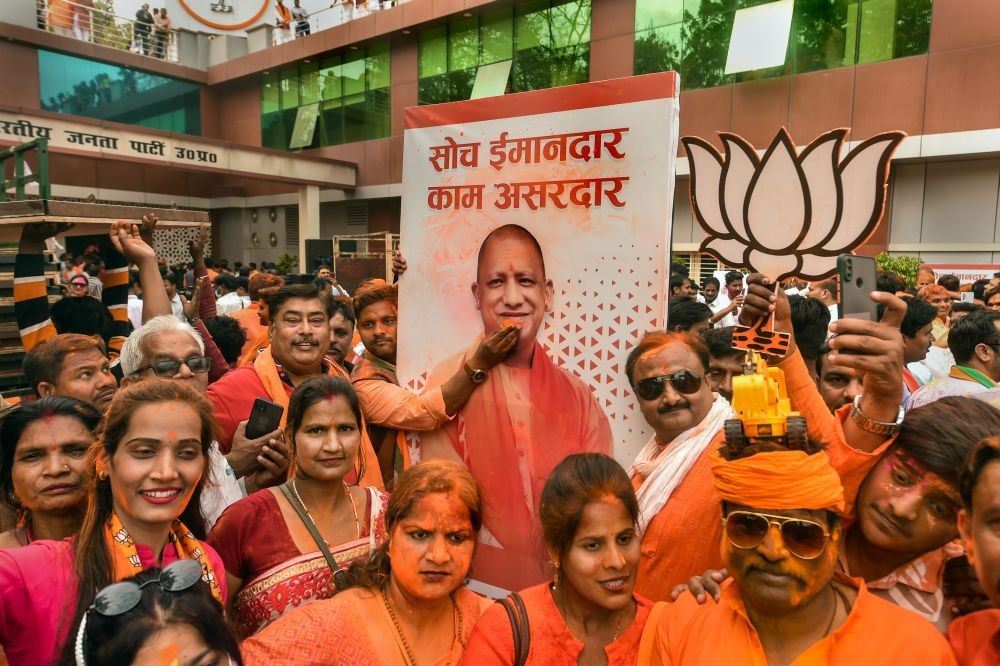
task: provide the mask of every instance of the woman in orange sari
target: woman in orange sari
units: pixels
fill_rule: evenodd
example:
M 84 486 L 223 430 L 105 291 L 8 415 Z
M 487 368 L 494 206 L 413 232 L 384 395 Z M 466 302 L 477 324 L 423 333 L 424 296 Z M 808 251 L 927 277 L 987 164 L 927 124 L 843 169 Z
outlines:
M 627 473 L 615 460 L 599 452 L 570 455 L 554 468 L 542 491 L 539 514 L 544 539 L 555 569 L 554 582 L 534 586 L 511 596 L 487 610 L 476 625 L 463 656 L 463 663 L 473 665 L 522 663 L 531 666 L 548 666 L 588 664 L 635 665 L 643 629 L 653 605 L 651 601 L 633 592 L 640 556 L 640 540 L 635 530 L 639 512 L 638 503 Z M 509 612 L 522 609 L 522 622 L 512 621 Z M 517 645 L 523 661 L 518 661 Z
M 383 515 L 389 497 L 378 488 L 350 486 L 344 480 L 356 467 L 361 440 L 359 403 L 351 384 L 344 379 L 320 374 L 298 385 L 290 398 L 285 437 L 295 463 L 293 478 L 276 488 L 265 488 L 227 507 L 209 536 L 209 542 L 220 554 L 226 567 L 230 593 L 231 617 L 242 637 L 253 635 L 288 612 L 310 602 L 331 597 L 343 586 L 343 578 L 353 559 L 365 558 L 386 539 Z
M 366 563 L 357 563 L 350 571 L 355 586 L 330 599 L 313 603 L 286 615 L 240 646 L 246 665 L 293 666 L 318 665 L 385 666 L 439 666 L 458 665 L 474 624 L 489 602 L 464 587 L 482 518 L 482 500 L 478 485 L 466 468 L 456 462 L 438 460 L 419 464 L 401 473 L 385 514 L 389 538 Z

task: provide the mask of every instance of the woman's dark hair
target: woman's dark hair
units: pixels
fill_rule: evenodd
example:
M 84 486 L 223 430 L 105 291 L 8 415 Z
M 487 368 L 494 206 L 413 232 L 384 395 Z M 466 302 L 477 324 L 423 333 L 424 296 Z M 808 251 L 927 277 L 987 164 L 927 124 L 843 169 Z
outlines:
M 183 382 L 161 379 L 152 379 L 130 385 L 117 392 L 98 429 L 97 437 L 88 454 L 89 468 L 93 471 L 102 452 L 109 464 L 130 427 L 132 417 L 141 406 L 167 402 L 184 402 L 195 410 L 201 423 L 200 437 L 206 468 L 188 503 L 178 518 L 197 538 L 203 540 L 205 536 L 205 526 L 200 507 L 201 494 L 208 478 L 208 452 L 215 437 L 216 426 L 211 403 L 201 394 Z M 88 489 L 88 506 L 77 538 L 74 544 L 74 567 L 78 585 L 77 605 L 70 625 L 72 632 L 76 630 L 85 611 L 92 603 L 98 591 L 114 581 L 112 559 L 105 536 L 105 525 L 113 511 L 112 492 L 110 478 L 101 479 L 94 473 Z M 64 655 L 72 653 L 72 644 L 64 646 Z
M 635 493 L 627 473 L 612 457 L 598 453 L 582 453 L 568 456 L 553 469 L 541 493 L 539 516 L 541 524 L 543 541 L 552 553 L 564 556 L 572 543 L 586 505 L 610 497 L 618 498 L 628 512 L 634 525 L 638 519 L 639 509 Z
M 365 587 L 373 590 L 380 589 L 387 583 L 391 574 L 391 565 L 388 555 L 389 542 L 393 537 L 396 526 L 410 515 L 420 500 L 429 495 L 440 493 L 454 493 L 468 509 L 475 540 L 482 526 L 483 500 L 479 484 L 464 465 L 454 461 L 444 460 L 433 460 L 420 463 L 404 471 L 398 478 L 388 503 L 384 517 L 388 540 L 376 549 L 366 561 L 362 558 L 351 566 L 348 573 L 351 587 Z
M 92 405 L 70 397 L 46 397 L 35 401 L 24 402 L 8 411 L 0 424 L 0 492 L 2 501 L 15 510 L 20 508 L 19 503 L 14 501 L 13 496 L 14 492 L 12 476 L 16 449 L 21 437 L 28 426 L 36 421 L 53 416 L 65 416 L 78 419 L 85 428 L 92 432 L 96 429 L 101 417 L 99 413 Z
M 1000 410 L 983 401 L 971 397 L 949 396 L 906 411 L 895 446 L 913 458 L 923 467 L 957 488 L 959 484 L 959 477 L 970 452 L 978 441 L 1000 433 Z
M 325 399 L 336 397 L 341 397 L 346 400 L 354 416 L 359 432 L 363 426 L 361 409 L 357 395 L 349 381 L 340 377 L 325 375 L 317 375 L 308 379 L 295 388 L 290 398 L 286 422 L 286 440 L 294 459 L 295 447 L 295 435 L 303 420 L 306 412 L 313 405 Z M 358 470 L 357 476 L 359 480 L 364 476 L 365 468 L 363 452 L 359 449 L 355 463 Z
M 213 597 L 207 583 L 200 579 L 193 587 L 179 592 L 163 591 L 157 582 L 146 584 L 141 590 L 141 600 L 135 608 L 121 615 L 108 617 L 95 612 L 89 614 L 85 634 L 83 653 L 87 664 L 133 664 L 137 654 L 150 637 L 170 626 L 188 625 L 197 631 L 208 648 L 226 655 L 234 664 L 243 665 L 238 645 L 223 615 L 223 608 Z M 159 579 L 161 569 L 153 568 L 124 580 L 141 585 Z M 72 645 L 75 640 L 75 633 L 67 640 Z

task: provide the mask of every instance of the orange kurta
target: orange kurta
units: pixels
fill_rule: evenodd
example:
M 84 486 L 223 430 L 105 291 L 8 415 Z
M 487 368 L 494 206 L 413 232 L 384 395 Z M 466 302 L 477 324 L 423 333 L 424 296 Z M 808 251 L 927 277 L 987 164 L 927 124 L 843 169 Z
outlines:
M 811 646 L 793 662 L 791 666 L 898 666 L 903 664 L 954 665 L 956 661 L 947 642 L 931 624 L 917 615 L 870 594 L 861 580 L 838 575 L 838 580 L 858 589 L 858 594 L 849 614 L 841 626 Z M 767 660 L 756 631 L 749 620 L 736 582 L 731 579 L 724 583 L 719 603 L 710 598 L 700 606 L 689 592 L 666 607 L 658 624 L 649 654 L 639 654 L 639 666 L 718 666 L 767 666 Z
M 241 653 L 246 666 L 394 666 L 406 666 L 408 662 L 390 616 L 386 610 L 380 593 L 374 593 L 365 588 L 351 588 L 330 599 L 313 602 L 287 614 L 241 644 Z M 456 605 L 461 611 L 462 636 L 458 636 L 450 651 L 436 662 L 434 666 L 458 663 L 475 623 L 491 602 L 461 586 L 455 594 Z M 419 650 L 420 645 L 413 645 L 412 650 Z
M 720 541 L 721 535 L 721 506 L 715 492 L 708 456 L 724 444 L 724 435 L 720 432 L 699 458 L 664 506 L 647 527 L 642 540 L 642 555 L 636 587 L 636 592 L 656 601 L 669 600 L 671 591 L 676 585 L 687 582 L 691 576 L 700 575 L 708 569 L 721 569 Z M 849 416 L 850 406 L 845 406 L 835 415 L 831 414 L 797 351 L 780 364 L 794 407 L 806 417 L 810 437 L 825 443 L 831 464 L 841 477 L 846 501 L 850 511 L 860 484 L 893 440 L 889 440 L 872 453 L 852 449 L 845 440 L 842 423 Z M 637 476 L 632 479 L 634 488 L 641 486 L 642 478 Z
M 954 621 L 947 631 L 947 637 L 954 651 L 960 666 L 995 666 L 1000 663 L 1000 610 L 990 609 L 969 614 Z
M 526 666 L 575 666 L 584 646 L 569 630 L 552 597 L 547 582 L 520 592 L 528 614 L 531 638 Z M 498 603 L 488 609 L 476 625 L 463 656 L 463 663 L 472 666 L 514 663 L 514 650 L 512 629 L 507 611 Z M 636 663 L 641 635 L 653 603 L 644 597 L 636 595 L 637 611 L 632 624 L 622 630 L 618 639 L 604 647 L 608 666 L 630 666 Z
M 540 583 L 548 577 L 537 512 L 541 492 L 551 472 L 567 455 L 587 452 L 612 453 L 611 426 L 589 387 L 553 362 L 536 341 L 530 369 L 499 365 L 494 367 L 453 419 L 438 429 L 421 434 L 423 459 L 440 458 L 457 459 L 465 464 L 482 487 L 485 505 L 484 522 L 472 570 L 473 578 L 507 590 L 521 589 Z M 476 347 L 472 347 L 442 362 L 432 371 L 427 388 L 439 386 L 461 369 Z

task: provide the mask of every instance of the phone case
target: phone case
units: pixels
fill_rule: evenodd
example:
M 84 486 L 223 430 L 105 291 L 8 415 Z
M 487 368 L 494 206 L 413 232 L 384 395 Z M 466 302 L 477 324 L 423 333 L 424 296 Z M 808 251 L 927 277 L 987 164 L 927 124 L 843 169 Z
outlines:
M 874 258 L 870 257 L 845 254 L 838 257 L 837 263 L 840 297 L 839 317 L 844 318 L 857 318 L 872 321 L 877 321 L 877 304 L 870 299 L 869 294 L 877 289 L 876 280 L 876 266 Z

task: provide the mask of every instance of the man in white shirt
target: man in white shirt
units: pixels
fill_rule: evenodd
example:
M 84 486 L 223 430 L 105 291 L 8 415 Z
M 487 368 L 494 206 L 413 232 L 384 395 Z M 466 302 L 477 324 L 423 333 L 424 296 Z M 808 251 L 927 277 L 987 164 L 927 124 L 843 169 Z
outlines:
M 174 276 L 168 272 L 163 279 L 167 295 L 170 300 L 171 308 L 174 315 L 179 320 L 186 323 L 187 319 L 184 313 L 184 307 L 186 303 L 186 299 L 177 291 L 177 286 Z
M 216 307 L 218 315 L 227 315 L 240 310 L 244 308 L 244 303 L 237 292 L 238 286 L 237 279 L 230 275 L 221 273 L 215 279 L 214 284 L 217 295 Z

